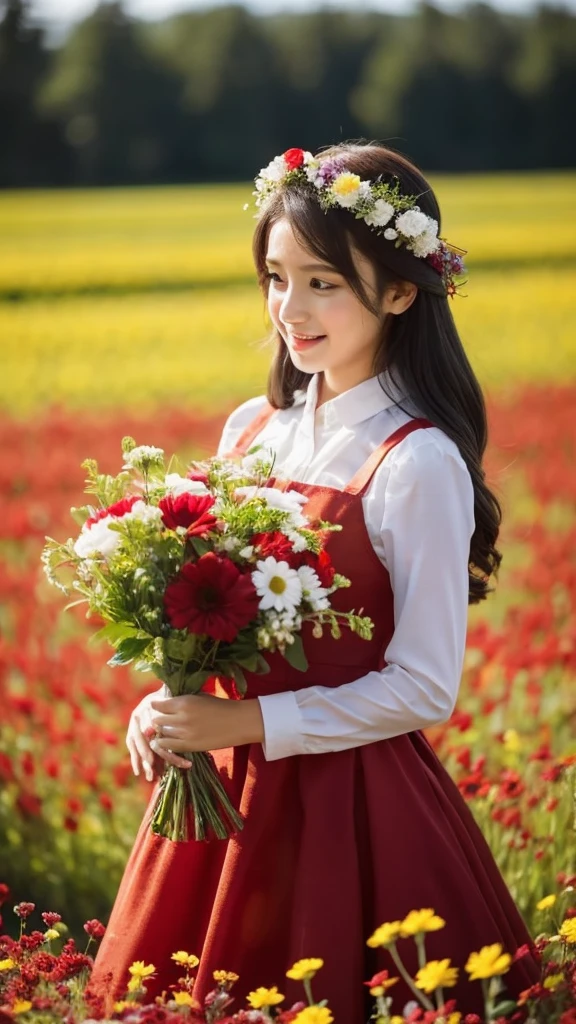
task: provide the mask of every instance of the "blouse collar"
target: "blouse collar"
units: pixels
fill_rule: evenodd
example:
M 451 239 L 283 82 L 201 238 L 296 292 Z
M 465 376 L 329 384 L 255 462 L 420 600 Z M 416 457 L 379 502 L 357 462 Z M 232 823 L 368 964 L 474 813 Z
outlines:
M 298 391 L 295 396 L 294 405 L 304 405 L 303 421 L 313 426 L 315 421 L 320 425 L 334 427 L 341 425 L 350 428 L 395 404 L 395 402 L 407 397 L 405 391 L 394 384 L 388 371 L 384 370 L 381 374 L 368 379 L 327 401 L 316 411 L 320 379 L 320 373 L 313 374 L 306 391 Z M 380 381 L 390 393 L 391 397 L 383 390 Z

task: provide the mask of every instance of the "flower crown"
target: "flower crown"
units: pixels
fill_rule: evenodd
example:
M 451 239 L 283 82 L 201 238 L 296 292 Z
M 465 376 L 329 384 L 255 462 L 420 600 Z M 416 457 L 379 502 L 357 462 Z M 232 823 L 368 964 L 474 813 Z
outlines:
M 307 182 L 315 188 L 320 207 L 326 212 L 329 208 L 338 207 L 348 209 L 386 239 L 394 242 L 396 248 L 403 246 L 416 257 L 425 259 L 441 276 L 448 295 L 454 296 L 459 286 L 464 283 L 465 269 L 462 258 L 465 253 L 438 237 L 438 223 L 415 205 L 418 197 L 402 195 L 398 179 L 394 184 L 378 181 L 363 180 L 356 174 L 347 170 L 345 158 L 338 156 L 321 160 L 301 149 L 292 148 L 277 156 L 255 178 L 255 204 L 259 208 L 280 186 Z

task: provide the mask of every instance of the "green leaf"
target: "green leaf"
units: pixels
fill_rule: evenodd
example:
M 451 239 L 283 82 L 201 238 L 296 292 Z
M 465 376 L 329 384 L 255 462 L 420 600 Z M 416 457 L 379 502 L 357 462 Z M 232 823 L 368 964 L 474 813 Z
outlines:
M 115 655 L 107 662 L 110 666 L 114 667 L 128 664 L 136 658 L 142 655 L 151 642 L 149 638 L 141 639 L 133 637 L 129 637 L 118 642 Z
M 90 637 L 89 643 L 98 642 L 104 640 L 110 642 L 114 647 L 124 639 L 137 637 L 142 639 L 149 638 L 145 633 L 136 627 L 124 622 L 110 622 Z
M 306 671 L 308 668 L 308 661 L 305 652 L 301 636 L 297 634 L 292 644 L 286 646 L 284 656 L 290 665 L 294 668 L 300 671 Z
M 493 1012 L 498 1017 L 504 1016 L 512 1012 L 518 1008 L 516 1003 L 511 1000 L 505 1000 L 494 1007 Z
M 247 691 L 247 682 L 244 674 L 241 668 L 237 665 L 233 665 L 230 672 L 235 682 L 238 691 L 243 697 Z
M 206 541 L 200 537 L 193 536 L 188 538 L 188 539 L 197 555 L 200 557 L 206 553 L 211 550 L 211 545 Z

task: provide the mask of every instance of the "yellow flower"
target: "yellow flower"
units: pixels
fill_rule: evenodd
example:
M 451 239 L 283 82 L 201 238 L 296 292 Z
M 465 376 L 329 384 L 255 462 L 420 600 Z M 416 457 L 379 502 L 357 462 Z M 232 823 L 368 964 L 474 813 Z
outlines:
M 56 929 L 50 928 L 44 934 L 44 939 L 48 941 L 54 940 L 59 938 L 59 933 Z
M 179 1006 L 192 1006 L 197 1005 L 196 1001 L 190 993 L 186 991 L 175 991 L 172 996 L 172 1000 Z
M 516 753 L 522 749 L 523 743 L 517 731 L 513 729 L 507 729 L 504 734 L 504 746 L 506 750 L 512 753 Z
M 349 208 L 354 206 L 360 194 L 361 179 L 358 175 L 348 172 L 343 172 L 337 176 L 330 187 L 330 191 L 341 206 Z
M 301 980 L 312 979 L 325 962 L 319 958 L 306 958 L 298 961 L 286 972 L 286 976 L 295 980 Z
M 555 894 L 551 894 L 543 898 L 535 905 L 538 910 L 543 910 L 547 909 L 551 907 L 555 904 L 557 898 Z
M 14 960 L 10 958 L 5 959 L 0 961 L 0 971 L 7 971 L 13 969 L 16 965 Z
M 284 995 L 278 992 L 277 986 L 273 986 L 269 989 L 264 987 L 260 987 L 254 991 L 250 992 L 247 998 L 249 1003 L 252 1008 L 257 1009 L 267 1006 L 276 1005 L 283 1001 Z
M 428 908 L 417 911 L 413 909 L 401 923 L 401 936 L 403 937 L 415 935 L 419 933 L 438 930 L 445 926 L 445 921 L 435 913 L 433 909 Z
M 172 960 L 179 964 L 184 965 L 190 968 L 195 968 L 199 963 L 199 958 L 193 954 L 189 954 L 185 951 L 179 951 L 171 955 Z
M 396 983 L 399 979 L 396 977 L 383 980 L 378 985 L 369 989 L 370 994 L 374 996 L 382 996 L 386 990 Z
M 141 988 L 141 984 L 142 980 L 140 976 L 133 976 L 129 981 L 127 987 L 127 991 L 131 993 L 137 991 Z
M 153 974 L 156 969 L 153 964 L 145 965 L 143 961 L 135 961 L 129 968 L 129 972 L 133 977 L 144 978 Z
M 559 929 L 560 936 L 567 942 L 571 944 L 576 942 L 576 918 L 566 918 Z
M 215 981 L 220 983 L 225 982 L 236 982 L 239 978 L 239 976 L 233 972 L 231 972 L 220 970 L 215 970 L 213 973 L 213 977 Z
M 11 1009 L 12 1014 L 17 1014 L 24 1013 L 31 1009 L 32 1005 L 31 1001 L 25 1000 L 16 1000 Z
M 555 974 L 553 975 L 549 975 L 542 983 L 543 988 L 553 991 L 565 980 L 563 974 Z
M 135 1004 L 125 1000 L 121 1000 L 113 1003 L 113 1008 L 115 1012 L 121 1012 L 125 1009 L 131 1006 L 134 1006 Z
M 512 958 L 509 954 L 503 953 L 501 944 L 497 943 L 492 945 L 483 947 L 479 952 L 471 953 L 465 966 L 466 971 L 470 974 L 470 980 L 484 979 L 506 973 L 510 966 Z
M 405 1018 L 397 1015 L 394 1015 L 391 1019 L 390 1024 L 405 1024 Z
M 401 931 L 402 922 L 397 921 L 382 924 L 372 935 L 367 941 L 367 945 L 373 948 L 381 946 L 385 947 L 392 944 L 399 936 Z
M 458 968 L 450 967 L 450 959 L 445 959 L 440 961 L 430 961 L 422 968 L 418 972 L 415 981 L 416 986 L 428 993 L 432 992 L 439 987 L 451 987 L 456 984 L 458 973 Z
M 313 1005 L 301 1010 L 294 1019 L 294 1024 L 332 1024 L 334 1019 L 330 1010 L 328 1007 L 322 1007 Z

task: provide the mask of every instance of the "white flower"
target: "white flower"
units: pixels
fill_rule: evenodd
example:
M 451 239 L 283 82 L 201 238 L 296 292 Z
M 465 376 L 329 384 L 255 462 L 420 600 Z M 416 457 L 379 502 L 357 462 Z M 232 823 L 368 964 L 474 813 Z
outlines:
M 413 208 L 399 215 L 396 219 L 396 228 L 399 233 L 407 238 L 413 238 L 418 236 L 429 230 L 431 222 L 435 223 L 417 207 Z
M 307 497 L 294 490 L 284 491 L 271 487 L 246 486 L 235 489 L 235 494 L 248 500 L 256 498 L 262 498 L 272 508 L 291 513 L 291 525 L 296 526 L 309 525 L 306 517 L 300 512 L 300 506 L 308 501 Z
M 165 486 L 167 491 L 175 497 L 179 496 L 185 493 L 189 493 L 202 496 L 210 493 L 208 489 L 202 481 L 196 481 L 183 477 L 179 474 L 175 473 L 166 474 L 165 481 Z
M 257 568 L 250 575 L 260 598 L 259 607 L 263 610 L 273 608 L 277 611 L 292 611 L 300 603 L 302 596 L 302 586 L 297 571 L 289 567 L 287 562 L 276 560 L 271 556 L 257 562 Z
M 141 445 L 124 454 L 124 468 L 141 468 L 152 463 L 159 463 L 164 457 L 164 450 L 153 446 Z
M 299 533 L 295 530 L 285 530 L 284 533 L 292 543 L 294 551 L 297 553 L 304 551 L 308 547 L 306 539 Z
M 239 551 L 239 556 L 243 558 L 249 559 L 253 555 L 254 549 L 254 545 L 247 545 Z
M 378 199 L 375 203 L 373 210 L 364 217 L 364 221 L 370 226 L 383 226 L 387 224 L 395 212 L 394 208 L 390 203 L 383 199 Z
M 384 233 L 384 237 L 388 240 L 395 240 L 398 236 L 398 232 L 392 228 L 387 228 Z
M 302 585 L 302 591 L 303 597 L 307 600 L 314 610 L 322 610 L 330 606 L 327 596 L 327 590 L 323 588 L 320 580 L 314 569 L 310 566 L 300 566 L 297 572 Z
M 259 450 L 243 457 L 241 465 L 246 474 L 254 474 L 260 472 L 263 466 L 274 461 L 274 453 L 272 449 L 263 445 Z
M 408 247 L 417 257 L 424 258 L 436 251 L 440 243 L 440 241 L 437 235 L 438 226 L 436 222 L 431 220 L 430 228 L 420 236 L 417 237 Z
M 320 161 L 313 158 L 312 154 L 306 152 L 304 162 L 304 171 L 309 182 L 314 185 L 322 185 L 322 179 L 318 177 L 318 174 L 320 166 Z
M 288 168 L 283 156 L 281 155 L 276 157 L 265 167 L 260 170 L 256 183 L 256 188 L 260 191 L 264 188 L 267 183 L 272 182 L 276 183 L 281 181 L 283 177 L 287 174 Z
M 99 554 L 106 557 L 114 553 L 122 539 L 120 532 L 108 529 L 110 525 L 120 521 L 118 517 L 108 515 L 89 526 L 85 524 L 74 545 L 74 551 L 81 558 L 89 558 Z
M 162 518 L 162 511 L 154 505 L 148 504 L 140 499 L 133 504 L 130 510 L 122 518 L 123 521 L 132 520 L 137 520 L 146 523 L 160 522 Z

